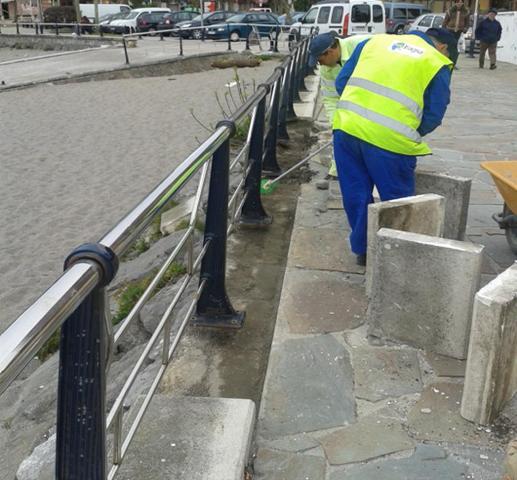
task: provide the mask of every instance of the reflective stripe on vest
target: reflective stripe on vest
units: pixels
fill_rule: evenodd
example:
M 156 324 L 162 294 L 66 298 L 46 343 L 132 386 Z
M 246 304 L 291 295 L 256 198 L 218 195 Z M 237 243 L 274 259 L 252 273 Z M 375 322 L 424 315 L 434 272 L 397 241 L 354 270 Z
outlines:
M 335 81 L 333 80 L 327 80 L 323 78 L 321 78 L 321 83 L 322 87 L 331 87 L 335 89 Z
M 338 99 L 340 97 L 336 90 L 332 91 L 328 90 L 323 90 L 322 88 L 321 93 L 321 94 L 323 97 L 334 98 Z
M 414 142 L 419 143 L 422 141 L 420 134 L 415 130 L 391 118 L 368 109 L 348 101 L 338 101 L 336 107 L 351 111 L 365 118 L 390 129 L 404 136 Z
M 385 86 L 380 85 L 372 81 L 360 78 L 351 77 L 346 85 L 359 87 L 390 99 L 394 100 L 410 110 L 419 120 L 421 120 L 423 112 L 421 107 L 412 99 L 401 93 L 400 92 Z

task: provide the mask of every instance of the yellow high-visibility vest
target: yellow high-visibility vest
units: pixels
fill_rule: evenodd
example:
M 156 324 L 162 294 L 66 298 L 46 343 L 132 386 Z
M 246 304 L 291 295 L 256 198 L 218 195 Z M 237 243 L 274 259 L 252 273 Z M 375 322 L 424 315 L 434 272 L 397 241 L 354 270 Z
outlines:
M 339 40 L 341 55 L 341 63 L 331 68 L 320 64 L 320 92 L 327 116 L 331 125 L 336 106 L 339 99 L 339 95 L 336 90 L 335 81 L 342 67 L 352 54 L 356 46 L 363 41 L 373 36 L 371 35 L 355 35 Z
M 365 44 L 357 64 L 338 102 L 333 122 L 333 128 L 338 129 L 376 146 L 395 153 L 414 156 L 432 153 L 429 147 L 423 140 L 417 130 L 422 120 L 425 90 L 438 71 L 445 66 L 452 68 L 452 62 L 423 39 L 415 35 L 376 35 Z

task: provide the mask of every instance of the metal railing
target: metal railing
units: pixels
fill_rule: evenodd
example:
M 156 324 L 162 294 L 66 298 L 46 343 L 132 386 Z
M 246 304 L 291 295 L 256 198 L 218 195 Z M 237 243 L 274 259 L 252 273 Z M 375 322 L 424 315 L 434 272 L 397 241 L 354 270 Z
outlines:
M 4 392 L 54 332 L 61 326 L 57 404 L 56 479 L 101 480 L 114 478 L 191 317 L 196 325 L 226 328 L 242 328 L 245 313 L 235 311 L 226 293 L 225 283 L 227 235 L 231 233 L 236 223 L 267 225 L 272 221 L 263 208 L 260 195 L 260 184 L 263 170 L 277 176 L 280 172 L 276 156 L 277 138 L 289 139 L 285 122 L 294 115 L 292 102 L 305 75 L 309 41 L 308 37 L 300 42 L 266 81 L 258 86 L 254 94 L 229 118 L 219 122 L 214 132 L 128 214 L 95 244 L 84 244 L 74 250 L 65 260 L 65 272 L 0 337 L 0 394 Z M 114 334 L 107 304 L 107 287 L 116 275 L 119 259 L 167 204 L 195 175 L 200 177 L 188 226 L 172 252 Z M 185 250 L 187 260 L 186 275 L 116 398 L 110 410 L 106 412 L 106 373 L 112 353 L 174 260 Z M 161 365 L 130 425 L 124 425 L 123 408 L 124 402 L 148 355 L 161 338 Z M 194 254 L 194 230 L 207 184 L 207 207 L 202 248 Z M 185 315 L 180 320 L 173 316 L 174 310 L 190 282 L 199 274 L 199 282 Z M 230 141 L 237 127 L 248 122 L 249 126 L 243 147 L 231 158 Z M 230 171 L 239 164 L 243 168 L 234 192 L 230 195 Z M 108 431 L 113 438 L 109 465 L 106 450 Z

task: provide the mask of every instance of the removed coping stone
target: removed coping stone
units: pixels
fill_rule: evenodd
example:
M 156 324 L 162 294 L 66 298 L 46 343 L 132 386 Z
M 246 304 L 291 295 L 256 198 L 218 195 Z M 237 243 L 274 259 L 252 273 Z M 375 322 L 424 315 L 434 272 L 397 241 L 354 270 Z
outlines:
M 445 208 L 445 222 L 443 234 L 444 238 L 459 240 L 464 240 L 466 228 L 471 187 L 472 180 L 470 179 L 431 172 L 421 171 L 417 170 L 415 177 L 415 187 L 417 195 L 431 193 L 437 194 L 442 196 L 446 199 Z
M 482 424 L 488 424 L 498 416 L 504 406 L 512 397 L 517 390 L 517 365 L 515 361 L 517 354 L 517 264 L 514 264 L 478 292 L 475 299 L 471 333 L 461 411 L 461 415 L 468 420 Z
M 190 217 L 195 201 L 195 197 L 191 197 L 183 203 L 165 212 L 161 215 L 160 232 L 164 235 L 170 234 L 176 231 L 178 225 L 181 221 L 186 219 Z
M 379 229 L 386 228 L 440 237 L 444 234 L 445 200 L 442 196 L 434 194 L 427 194 L 370 204 L 368 208 L 367 255 L 368 260 L 366 271 L 366 295 L 371 296 L 372 276 L 374 265 L 377 239 L 376 234 Z
M 466 358 L 473 300 L 480 280 L 483 246 L 383 228 L 377 233 L 377 247 L 374 264 L 371 300 L 368 311 L 369 334 L 379 338 L 407 343 L 420 348 L 459 359 Z

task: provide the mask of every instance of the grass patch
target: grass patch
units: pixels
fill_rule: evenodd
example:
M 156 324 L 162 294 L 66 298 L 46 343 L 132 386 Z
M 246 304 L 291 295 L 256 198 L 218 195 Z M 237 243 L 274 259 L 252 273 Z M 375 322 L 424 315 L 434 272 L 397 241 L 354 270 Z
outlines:
M 44 345 L 39 350 L 36 355 L 41 362 L 43 362 L 50 357 L 54 353 L 59 350 L 60 336 L 60 328 L 54 332 L 54 333 Z
M 184 219 L 177 223 L 177 224 L 175 228 L 175 231 L 179 231 L 187 229 L 190 223 L 188 219 Z M 204 233 L 205 225 L 202 221 L 198 219 L 193 227 L 197 230 Z
M 146 276 L 139 280 L 130 283 L 125 286 L 118 297 L 117 302 L 117 312 L 112 318 L 113 325 L 120 323 L 130 312 L 150 284 L 159 269 L 156 269 Z M 155 289 L 151 297 L 154 295 L 168 284 L 175 281 L 187 271 L 185 266 L 177 262 L 173 262 L 165 272 Z

